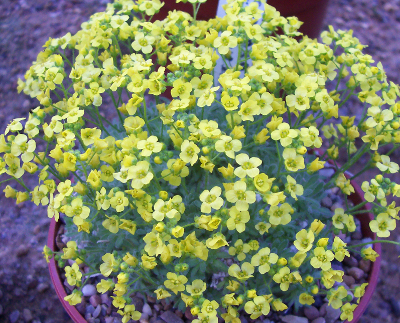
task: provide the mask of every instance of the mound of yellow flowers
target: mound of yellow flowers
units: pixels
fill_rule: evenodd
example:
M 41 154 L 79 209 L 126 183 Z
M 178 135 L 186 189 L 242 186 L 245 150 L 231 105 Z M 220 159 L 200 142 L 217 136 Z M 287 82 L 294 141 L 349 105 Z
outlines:
M 332 269 L 332 260 L 342 261 L 351 249 L 336 234 L 356 231 L 354 217 L 365 203 L 352 207 L 347 198 L 354 190 L 345 172 L 360 159 L 368 160 L 356 175 L 376 167 L 382 173 L 362 185 L 366 200 L 374 205 L 375 219 L 369 225 L 378 237 L 388 237 L 395 227 L 399 208 L 385 199 L 389 196 L 400 196 L 400 187 L 385 175 L 398 172 L 399 166 L 388 157 L 400 146 L 398 86 L 388 82 L 381 64 L 362 52 L 364 46 L 349 32 L 330 30 L 323 32 L 321 43 L 303 36 L 297 31 L 301 24 L 295 17 L 285 18 L 263 1 L 245 6 L 241 0 L 227 1 L 225 17 L 199 22 L 195 19 L 201 1 L 193 1 L 194 16 L 175 10 L 160 22 L 151 18 L 164 5 L 157 0 L 117 0 L 104 11 L 93 15 L 76 34 L 50 40 L 18 85 L 19 90 L 37 99 L 40 104 L 27 117 L 13 120 L 0 137 L 0 171 L 20 186 L 20 190 L 7 186 L 5 194 L 20 203 L 27 200 L 48 206 L 48 217 L 58 220 L 61 212 L 66 223 L 66 234 L 70 240 L 64 250 L 55 253 L 46 247 L 44 253 L 47 258 L 54 257 L 64 267 L 68 283 L 77 288 L 66 298 L 73 306 L 81 301 L 81 289 L 92 275 L 100 273 L 104 277 L 96 288 L 101 294 L 112 290 L 114 303 L 125 322 L 141 317 L 128 295 L 140 291 L 173 301 L 180 308 L 190 307 L 196 323 L 217 322 L 217 314 L 227 322 L 240 322 L 237 311 L 244 310 L 253 320 L 272 311 L 282 311 L 292 304 L 313 304 L 315 295 L 326 295 L 332 307 L 342 309 L 341 319 L 352 320 L 355 304 L 348 303 L 348 293 L 344 287 L 333 287 L 336 282 L 342 282 L 343 271 Z M 325 192 L 336 186 L 343 192 L 345 205 L 332 213 L 320 205 Z M 360 100 L 365 107 L 360 116 L 346 116 L 346 102 L 352 98 Z M 321 170 L 328 159 L 333 161 L 336 171 L 332 178 L 325 178 Z M 37 175 L 38 185 L 32 189 L 25 184 L 24 176 Z M 375 260 L 378 254 L 370 247 L 361 250 L 366 259 Z M 358 300 L 364 293 L 364 283 L 353 291 Z M 341 166 L 335 164 L 339 154 L 348 161 Z M 325 152 L 317 158 L 312 152 L 322 146 Z M 81 264 L 91 268 L 91 273 L 82 272 Z

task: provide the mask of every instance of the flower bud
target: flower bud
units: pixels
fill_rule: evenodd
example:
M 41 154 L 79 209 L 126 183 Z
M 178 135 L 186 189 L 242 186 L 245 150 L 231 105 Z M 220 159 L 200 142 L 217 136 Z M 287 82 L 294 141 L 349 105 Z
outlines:
M 281 266 L 285 266 L 287 263 L 287 259 L 285 258 L 280 258 L 277 263 L 277 264 Z

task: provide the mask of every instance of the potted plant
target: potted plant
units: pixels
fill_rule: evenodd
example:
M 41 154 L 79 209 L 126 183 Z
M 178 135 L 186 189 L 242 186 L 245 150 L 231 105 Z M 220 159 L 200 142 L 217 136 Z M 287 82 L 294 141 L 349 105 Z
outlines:
M 218 315 L 228 322 L 238 322 L 240 312 L 256 319 L 263 315 L 311 305 L 319 295 L 326 297 L 333 308 L 341 310 L 340 319 L 350 321 L 367 284 L 342 285 L 344 270 L 334 269 L 333 264 L 344 260 L 351 250 L 372 261 L 379 256 L 370 244 L 389 240 L 371 240 L 354 245 L 346 242 L 345 235 L 358 229 L 354 216 L 364 214 L 367 201 L 373 204 L 374 220 L 360 223 L 379 237 L 388 237 L 396 225 L 398 209 L 394 203 L 387 203 L 387 196 L 400 196 L 399 186 L 385 175 L 398 172 L 398 165 L 388 157 L 400 144 L 398 86 L 387 82 L 381 63 L 375 65 L 370 56 L 362 53 L 363 46 L 348 32 L 330 30 L 322 34 L 322 43 L 306 38 L 296 40 L 300 23 L 296 18 L 285 19 L 272 7 L 266 4 L 262 11 L 255 2 L 246 7 L 241 1 L 232 1 L 225 8 L 227 16 L 207 21 L 196 20 L 199 3 L 194 3 L 194 16 L 174 10 L 163 21 L 153 21 L 152 17 L 163 5 L 157 1 L 126 1 L 109 4 L 105 12 L 94 14 L 77 34 L 49 40 L 19 86 L 19 90 L 38 99 L 40 105 L 25 118 L 14 119 L 0 137 L 1 169 L 20 187 L 6 186 L 5 194 L 19 203 L 28 200 L 48 206 L 48 216 L 58 221 L 61 215 L 66 223 L 65 234 L 69 241 L 61 251 L 44 248 L 44 255 L 64 268 L 68 285 L 74 290 L 64 298 L 71 306 L 80 303 L 84 286 L 95 274 L 101 278 L 95 288 L 101 293 L 112 293 L 113 302 L 124 323 L 141 317 L 129 296 L 136 291 L 170 302 L 183 311 L 188 306 L 196 322 L 217 322 Z M 365 202 L 348 198 L 355 190 L 352 179 L 375 166 L 383 173 L 362 184 Z M 328 191 L 337 188 L 344 204 L 333 213 L 320 205 Z M 346 103 L 353 95 L 366 104 L 360 117 L 343 115 Z M 38 177 L 38 186 L 29 189 L 23 180 L 25 172 Z M 362 158 L 367 161 L 355 176 L 348 175 L 347 171 Z M 333 175 L 322 172 L 328 160 L 332 161 Z M 161 97 L 167 91 L 174 97 L 172 101 Z M 325 151 L 317 156 L 314 151 L 320 148 Z M 219 73 L 217 61 L 223 62 Z

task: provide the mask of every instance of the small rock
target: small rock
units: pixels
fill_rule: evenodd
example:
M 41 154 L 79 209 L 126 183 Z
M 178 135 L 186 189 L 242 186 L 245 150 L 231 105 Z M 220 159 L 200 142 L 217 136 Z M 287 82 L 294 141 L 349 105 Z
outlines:
M 0 317 L 3 313 L 3 308 L 1 304 L 0 305 Z
M 100 295 L 96 294 L 97 295 L 92 295 L 89 300 L 91 305 L 94 307 L 96 307 L 100 304 L 102 303 L 102 299 L 101 299 Z
M 142 299 L 138 297 L 133 297 L 132 300 L 132 304 L 135 305 L 135 309 L 140 312 L 143 312 L 144 303 Z
M 149 315 L 145 313 L 142 313 L 140 319 L 145 320 L 149 319 Z
M 241 316 L 240 317 L 240 322 L 243 323 L 248 323 L 248 321 L 243 315 Z
M 141 323 L 148 323 L 150 322 L 146 319 L 142 319 L 142 318 L 138 321 Z
M 364 271 L 361 269 L 357 267 L 353 267 L 348 270 L 348 274 L 354 278 L 356 280 L 357 280 L 361 279 L 364 275 Z
M 326 309 L 326 313 L 325 317 L 326 323 L 333 323 L 340 317 L 341 313 L 340 307 L 339 309 L 335 309 L 330 306 L 327 306 Z
M 328 303 L 325 303 L 320 307 L 319 312 L 320 316 L 323 317 L 325 316 L 327 312 L 326 309 L 328 305 Z
M 37 286 L 36 290 L 40 293 L 41 293 L 48 289 L 49 287 L 50 286 L 46 283 L 41 283 Z
M 154 308 L 156 312 L 161 312 L 159 311 L 163 308 L 158 304 L 155 304 L 154 307 Z
M 102 308 L 101 309 L 101 305 L 98 305 L 92 315 L 94 318 L 98 317 L 100 313 Z
M 18 257 L 22 257 L 28 254 L 30 250 L 29 246 L 25 245 L 20 245 L 22 246 L 19 246 L 16 252 L 16 256 Z
M 153 315 L 152 314 L 152 310 L 150 306 L 148 305 L 150 304 L 145 303 L 143 306 L 142 312 L 148 315 L 149 316 Z
M 308 307 L 304 308 L 304 314 L 309 320 L 313 320 L 319 317 L 319 312 L 317 308 L 313 306 Z
M 77 310 L 81 315 L 85 315 L 86 311 L 86 302 L 82 301 L 84 302 L 79 303 L 76 305 L 75 306 Z
M 343 282 L 348 286 L 353 286 L 351 285 L 355 284 L 355 280 L 354 277 L 347 275 L 343 275 Z
M 358 266 L 358 262 L 356 258 L 352 256 L 348 257 L 345 257 L 343 261 L 344 264 L 350 267 L 356 267 Z
M 343 205 L 342 204 L 337 202 L 338 203 L 334 203 L 331 207 L 330 209 L 333 211 L 334 211 L 339 208 L 343 208 Z
M 389 300 L 389 303 L 391 307 L 391 309 L 393 313 L 396 317 L 400 317 L 400 305 L 398 300 L 393 297 L 392 296 Z
M 321 204 L 323 206 L 327 208 L 329 208 L 333 205 L 332 200 L 328 197 L 326 197 L 322 199 Z
M 23 311 L 23 315 L 25 322 L 30 322 L 34 319 L 33 318 L 31 311 L 29 309 L 25 308 Z
M 109 306 L 107 307 L 110 307 L 112 302 L 110 298 L 107 294 L 101 294 L 101 300 L 102 304 L 105 304 Z
M 97 292 L 96 287 L 94 285 L 88 284 L 86 285 L 82 288 L 83 297 L 84 296 L 89 297 L 96 294 Z
M 371 262 L 370 260 L 362 259 L 361 259 L 359 263 L 359 268 L 362 270 L 366 273 L 368 273 L 370 270 L 371 266 Z
M 105 323 L 114 323 L 114 317 L 106 317 L 105 319 Z
M 179 310 L 176 310 L 175 313 L 179 318 L 182 318 L 183 317 L 183 313 Z
M 95 310 L 95 308 L 91 305 L 90 305 L 86 307 L 86 314 L 93 314 Z
M 352 238 L 352 240 L 360 240 L 362 239 L 362 235 L 361 231 L 360 231 L 356 230 L 358 231 L 353 232 L 351 236 Z
M 291 315 L 287 315 L 285 316 L 281 316 L 281 320 L 286 323 L 308 323 L 308 319 L 304 317 L 302 317 Z
M 2 290 L 0 290 L 0 300 L 2 298 L 3 294 Z
M 151 296 L 147 295 L 147 301 L 150 303 L 156 303 L 156 298 Z
M 320 317 L 316 319 L 311 322 L 312 323 L 326 323 L 326 320 L 322 317 Z
M 162 313 L 160 317 L 163 320 L 168 323 L 183 323 L 185 322 L 174 313 L 170 311 L 165 311 L 167 312 Z
M 20 314 L 21 313 L 17 310 L 14 311 L 9 315 L 9 319 L 11 323 L 14 323 L 18 321 Z

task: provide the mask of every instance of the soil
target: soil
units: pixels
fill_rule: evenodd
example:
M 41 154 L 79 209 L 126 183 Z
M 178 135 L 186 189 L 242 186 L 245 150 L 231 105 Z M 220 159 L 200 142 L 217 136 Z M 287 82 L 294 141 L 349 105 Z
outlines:
M 63 309 L 52 287 L 46 264 L 41 254 L 42 248 L 46 241 L 49 220 L 47 219 L 45 209 L 31 203 L 15 206 L 13 200 L 8 200 L 0 193 L 0 322 L 70 323 L 71 321 Z M 17 79 L 22 77 L 47 39 L 61 36 L 68 32 L 75 33 L 79 28 L 81 23 L 87 20 L 90 15 L 105 8 L 106 0 L 1 0 L 0 5 L 0 132 L 2 133 L 10 120 L 17 117 L 26 116 L 29 110 L 37 106 L 37 101 L 17 92 Z M 400 0 L 330 0 L 325 26 L 332 25 L 336 28 L 354 30 L 354 35 L 360 39 L 361 43 L 368 45 L 366 52 L 382 63 L 390 81 L 400 84 Z M 367 311 L 360 322 L 400 322 L 400 251 L 394 245 L 383 245 L 382 268 L 378 287 Z M 350 108 L 351 113 L 360 114 L 359 106 L 355 103 Z M 392 234 L 391 239 L 399 239 L 400 228 Z M 372 172 L 364 175 L 359 181 L 373 176 Z M 394 160 L 400 163 L 400 155 L 398 151 Z M 0 185 L 0 192 L 5 188 L 6 182 Z M 32 188 L 36 183 L 32 181 L 27 183 Z M 0 175 L 0 182 L 6 178 Z M 398 173 L 396 182 L 400 183 Z

